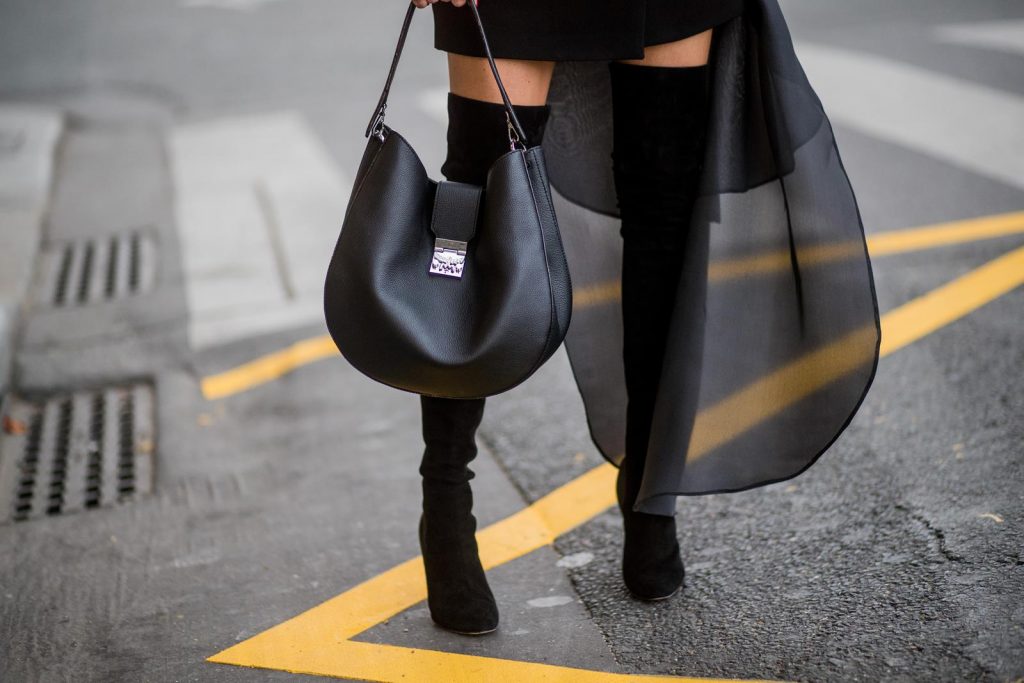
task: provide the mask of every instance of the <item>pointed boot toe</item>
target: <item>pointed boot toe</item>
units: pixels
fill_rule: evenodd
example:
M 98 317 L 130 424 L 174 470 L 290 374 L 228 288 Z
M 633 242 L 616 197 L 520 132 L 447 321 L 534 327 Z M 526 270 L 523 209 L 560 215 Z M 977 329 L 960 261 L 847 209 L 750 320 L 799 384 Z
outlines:
M 464 599 L 456 601 L 429 605 L 432 620 L 440 627 L 452 632 L 462 635 L 484 635 L 496 631 L 499 624 L 499 615 L 493 597 L 481 596 L 476 598 Z

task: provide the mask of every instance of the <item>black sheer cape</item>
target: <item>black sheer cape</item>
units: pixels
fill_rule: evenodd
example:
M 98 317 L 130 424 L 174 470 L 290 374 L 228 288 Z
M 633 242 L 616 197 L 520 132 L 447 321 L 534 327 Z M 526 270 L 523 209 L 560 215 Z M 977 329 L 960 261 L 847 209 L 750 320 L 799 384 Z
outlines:
M 880 340 L 878 309 L 860 214 L 826 114 L 797 59 L 787 25 L 776 0 L 747 0 L 743 14 L 715 28 L 711 52 L 711 112 L 699 196 L 690 223 L 684 270 L 679 285 L 655 410 L 643 481 L 634 509 L 657 514 L 673 514 L 676 495 L 737 491 L 793 477 L 811 465 L 837 438 L 861 404 L 876 370 Z M 606 459 L 618 466 L 623 456 L 626 406 L 619 289 L 621 241 L 611 166 L 612 112 L 606 61 L 576 61 L 556 65 L 549 98 L 552 112 L 543 144 L 574 287 L 574 309 L 566 346 L 595 444 Z

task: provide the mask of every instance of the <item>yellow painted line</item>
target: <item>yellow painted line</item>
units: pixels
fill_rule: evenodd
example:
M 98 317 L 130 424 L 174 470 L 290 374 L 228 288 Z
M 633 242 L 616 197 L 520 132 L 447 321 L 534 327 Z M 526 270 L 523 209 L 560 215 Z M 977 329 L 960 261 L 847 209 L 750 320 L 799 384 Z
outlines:
M 481 561 L 485 569 L 496 567 L 551 543 L 554 539 L 599 514 L 615 503 L 614 484 L 616 470 L 610 466 L 595 468 L 543 497 L 516 513 L 479 531 L 477 536 Z M 400 564 L 360 584 L 296 618 L 281 624 L 257 637 L 274 633 L 279 637 L 304 631 L 314 623 L 322 624 L 320 631 L 329 632 L 333 639 L 348 639 L 426 599 L 426 589 L 421 556 Z M 220 654 L 232 652 L 243 646 L 248 650 L 256 639 L 250 639 Z
M 1024 212 L 1011 213 L 877 234 L 868 239 L 869 251 L 873 257 L 1024 233 Z M 201 390 L 207 400 L 225 398 L 277 379 L 303 366 L 339 354 L 329 335 L 321 335 L 298 343 L 226 371 L 205 377 L 201 383 Z M 709 276 L 716 280 L 789 268 L 789 252 L 779 252 L 711 265 Z M 619 300 L 621 294 L 620 281 L 613 281 L 579 288 L 573 294 L 575 310 Z M 861 247 L 857 244 L 813 248 L 807 256 L 811 260 L 833 260 L 847 256 Z
M 573 310 L 586 308 L 612 301 L 617 300 L 621 298 L 621 281 L 615 280 L 593 285 L 585 286 L 578 289 L 574 289 L 572 297 Z
M 883 327 L 881 355 L 887 355 L 956 320 L 1024 283 L 1024 246 L 1008 253 L 888 313 L 885 317 L 889 325 Z
M 709 263 L 708 281 L 715 282 L 786 271 L 791 268 L 791 256 L 787 249 L 752 256 Z M 798 250 L 797 258 L 800 265 L 806 268 L 840 260 L 863 254 L 863 247 L 860 242 L 845 242 L 836 244 L 824 245 L 803 248 Z
M 427 598 L 421 556 L 405 562 L 301 614 L 208 658 L 211 662 L 377 681 L 407 681 L 413 679 L 427 683 L 447 681 L 695 681 L 700 679 L 612 674 L 565 667 L 356 642 L 351 638 Z M 555 490 L 524 509 L 477 532 L 481 559 L 488 570 L 543 546 L 614 505 L 615 468 L 606 462 Z M 882 317 L 883 337 L 882 356 L 888 355 L 1024 284 L 1024 246 L 891 311 Z M 697 422 L 708 421 L 702 430 L 714 428 L 733 409 L 732 418 L 749 428 L 757 423 L 750 411 L 750 392 L 770 393 L 779 399 L 770 412 L 754 412 L 764 420 L 867 360 L 859 350 L 873 330 L 860 330 L 777 371 L 701 413 Z M 703 455 L 723 440 L 704 436 L 698 447 Z M 731 428 L 731 438 L 739 435 L 738 429 Z
M 303 613 L 209 658 L 210 662 L 289 671 L 299 673 L 379 681 L 421 681 L 425 683 L 459 681 L 543 681 L 571 683 L 645 681 L 711 683 L 724 680 L 621 674 L 544 664 L 351 641 L 353 637 L 427 598 L 421 556 L 400 564 Z M 520 511 L 484 529 L 477 534 L 482 564 L 489 570 L 551 543 L 555 538 L 596 516 L 614 504 L 614 467 L 601 465 L 559 488 Z
M 727 679 L 715 679 L 614 673 L 514 660 L 510 660 L 354 641 L 343 641 L 321 650 L 266 653 L 267 657 L 254 659 L 247 666 L 321 676 L 338 676 L 337 660 L 345 661 L 345 678 L 382 682 L 451 683 L 640 683 L 726 683 Z
M 995 215 L 874 234 L 867 237 L 867 247 L 871 257 L 878 257 L 1007 236 L 1024 233 L 1024 211 Z M 788 250 L 781 250 L 776 252 L 711 264 L 709 268 L 709 278 L 714 281 L 790 269 L 790 255 Z M 813 266 L 846 258 L 860 253 L 861 248 L 858 241 L 805 248 L 799 252 L 799 262 L 804 265 Z
M 1024 234 L 1024 212 L 1010 213 L 880 233 L 867 237 L 868 250 L 872 258 L 1019 234 Z M 790 254 L 787 249 L 748 257 L 711 263 L 709 267 L 709 280 L 713 282 L 783 271 L 791 267 Z M 836 261 L 861 253 L 860 242 L 850 242 L 805 248 L 799 251 L 798 259 L 801 264 L 808 267 Z M 580 288 L 574 294 L 574 308 L 582 308 L 616 301 L 622 296 L 619 282 L 610 281 Z
M 871 360 L 871 343 L 875 330 L 870 326 L 853 332 L 777 370 L 703 411 L 697 416 L 688 461 L 697 459 Z M 885 314 L 881 319 L 882 337 L 880 356 L 884 357 L 955 321 L 1024 283 L 1024 246 L 996 259 Z
M 739 436 L 794 404 L 872 360 L 874 355 L 876 332 L 873 324 L 847 335 L 776 370 L 716 404 L 701 411 L 696 419 L 687 460 L 692 462 Z
M 300 367 L 324 358 L 339 355 L 337 348 L 329 335 L 322 335 L 295 343 L 290 346 L 223 372 L 203 378 L 201 382 L 201 391 L 206 399 L 212 400 L 226 397 L 274 380 Z
M 909 230 L 901 230 L 879 233 L 868 238 L 869 253 L 873 256 L 882 256 L 1001 237 L 1024 233 L 1024 211 L 1022 211 L 917 227 Z

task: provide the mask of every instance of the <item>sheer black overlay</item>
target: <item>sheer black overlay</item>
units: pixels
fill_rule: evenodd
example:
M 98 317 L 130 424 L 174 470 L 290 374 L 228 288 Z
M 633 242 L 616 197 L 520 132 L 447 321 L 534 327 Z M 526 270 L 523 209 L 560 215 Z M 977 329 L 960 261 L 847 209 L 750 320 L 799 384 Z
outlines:
M 796 56 L 786 23 L 776 0 L 748 0 L 743 14 L 715 28 L 711 54 L 711 109 L 699 197 L 689 222 L 684 270 L 678 286 L 642 484 L 635 510 L 661 514 L 672 514 L 676 495 L 736 491 L 789 478 L 808 468 L 845 428 L 868 391 L 877 363 L 881 329 L 860 213 L 827 117 Z M 558 217 L 574 283 L 574 310 L 566 344 L 595 445 L 616 466 L 623 458 L 626 409 L 619 288 L 622 247 L 611 166 L 612 112 L 607 61 L 576 61 L 557 64 L 549 98 L 552 109 L 544 144 Z

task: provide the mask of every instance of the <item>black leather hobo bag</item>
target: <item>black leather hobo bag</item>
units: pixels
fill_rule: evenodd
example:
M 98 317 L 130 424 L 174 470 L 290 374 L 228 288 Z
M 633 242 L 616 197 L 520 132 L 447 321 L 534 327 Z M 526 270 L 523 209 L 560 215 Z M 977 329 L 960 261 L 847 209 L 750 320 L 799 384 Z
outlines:
M 415 151 L 403 137 L 383 123 L 386 101 L 415 7 L 409 6 L 386 83 L 366 133 L 369 139 L 357 173 L 341 231 L 325 278 L 324 307 L 328 330 L 343 356 L 363 374 L 390 386 L 424 395 L 453 398 L 476 398 L 500 393 L 524 381 L 556 351 L 568 330 L 572 304 L 571 283 L 550 194 L 542 147 L 529 147 L 492 58 L 476 7 L 469 2 L 507 113 L 510 150 L 490 166 L 485 187 L 430 179 Z

